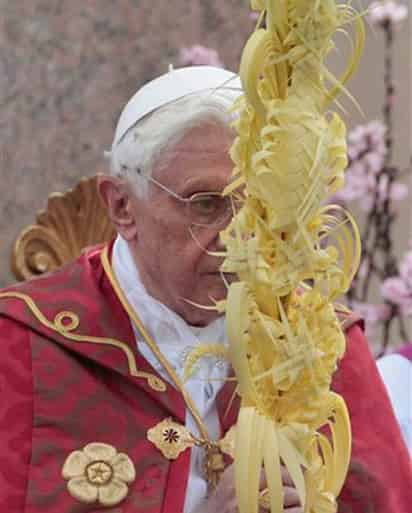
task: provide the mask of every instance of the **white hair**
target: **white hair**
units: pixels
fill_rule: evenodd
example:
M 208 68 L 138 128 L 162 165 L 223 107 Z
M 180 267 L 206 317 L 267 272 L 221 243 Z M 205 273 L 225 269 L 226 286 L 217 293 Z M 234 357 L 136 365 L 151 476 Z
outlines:
M 173 153 L 173 149 L 185 136 L 192 129 L 207 123 L 212 123 L 230 131 L 231 125 L 235 118 L 235 113 L 228 111 L 240 93 L 229 89 L 222 89 L 192 94 L 163 106 L 136 123 L 110 152 L 110 175 L 126 179 L 133 188 L 136 195 L 140 197 L 147 197 L 148 191 L 148 182 L 142 175 L 151 176 L 154 168 L 160 169 L 166 165 Z

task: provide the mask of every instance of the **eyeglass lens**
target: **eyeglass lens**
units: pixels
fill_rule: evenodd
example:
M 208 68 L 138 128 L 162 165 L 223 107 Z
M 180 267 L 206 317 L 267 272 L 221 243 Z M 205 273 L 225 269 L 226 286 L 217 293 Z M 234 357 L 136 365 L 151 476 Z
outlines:
M 236 210 L 236 206 L 232 198 L 228 196 L 223 196 L 218 193 L 201 193 L 193 195 L 187 203 L 188 216 L 193 224 L 200 226 L 220 225 L 229 220 L 234 214 Z

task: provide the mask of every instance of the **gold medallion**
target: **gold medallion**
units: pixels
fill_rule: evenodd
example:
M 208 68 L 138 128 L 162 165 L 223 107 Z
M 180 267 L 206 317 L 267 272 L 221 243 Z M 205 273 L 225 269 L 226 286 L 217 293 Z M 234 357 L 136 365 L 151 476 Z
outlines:
M 212 490 L 216 487 L 222 474 L 226 467 L 224 455 L 229 455 L 233 460 L 235 443 L 235 426 L 232 426 L 223 438 L 217 442 L 194 437 L 186 427 L 174 421 L 169 417 L 147 431 L 147 437 L 166 458 L 170 460 L 175 460 L 185 450 L 195 446 L 202 447 L 205 451 L 206 455 L 205 464 L 205 473 L 207 481 Z
M 174 460 L 186 449 L 192 447 L 196 444 L 196 441 L 189 431 L 182 425 L 175 422 L 170 418 L 167 418 L 152 428 L 148 430 L 147 435 L 148 440 L 156 446 L 167 459 Z

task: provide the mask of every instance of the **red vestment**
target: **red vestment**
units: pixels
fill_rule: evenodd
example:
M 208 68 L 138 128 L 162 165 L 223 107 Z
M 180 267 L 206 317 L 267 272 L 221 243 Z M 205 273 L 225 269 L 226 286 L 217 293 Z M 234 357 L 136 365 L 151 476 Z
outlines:
M 147 439 L 147 430 L 169 416 L 185 424 L 185 404 L 181 394 L 167 383 L 163 392 L 154 389 L 146 377 L 133 375 L 133 368 L 163 380 L 138 352 L 130 322 L 102 267 L 99 249 L 94 249 L 56 273 L 17 285 L 2 292 L 12 292 L 16 297 L 0 297 L 0 338 L 2 350 L 0 364 L 0 511 L 10 513 L 77 513 L 102 511 L 102 506 L 81 504 L 69 494 L 61 474 L 62 465 L 69 454 L 91 442 L 104 442 L 127 454 L 136 466 L 136 479 L 129 487 L 129 494 L 122 503 L 105 511 L 112 513 L 182 513 L 190 464 L 190 448 L 183 452 L 175 461 L 169 462 Z M 340 511 L 358 513 L 407 513 L 412 507 L 412 486 L 410 460 L 382 382 L 358 322 L 347 330 L 348 347 L 334 380 L 334 389 L 345 397 L 351 417 L 353 436 L 352 468 L 343 492 Z M 223 387 L 217 399 L 223 435 L 236 420 L 238 403 L 234 401 L 228 413 L 227 408 L 234 385 L 230 383 Z M 68 318 L 59 321 L 60 312 L 74 312 L 79 318 L 81 324 L 65 331 Z M 31 298 L 38 310 L 32 308 L 23 298 Z M 71 334 L 80 335 L 87 340 L 70 338 Z

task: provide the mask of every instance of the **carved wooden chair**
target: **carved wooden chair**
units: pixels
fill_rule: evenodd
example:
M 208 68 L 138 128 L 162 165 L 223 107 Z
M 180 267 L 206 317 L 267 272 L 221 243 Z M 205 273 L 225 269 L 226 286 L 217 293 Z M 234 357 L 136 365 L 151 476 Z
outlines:
M 12 271 L 16 278 L 21 281 L 53 270 L 77 258 L 85 247 L 109 241 L 115 235 L 115 231 L 107 215 L 104 207 L 97 193 L 97 176 L 81 179 L 76 187 L 64 193 L 54 193 L 49 196 L 47 208 L 37 214 L 35 223 L 23 229 L 17 238 L 12 252 L 11 265 Z

